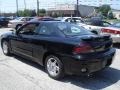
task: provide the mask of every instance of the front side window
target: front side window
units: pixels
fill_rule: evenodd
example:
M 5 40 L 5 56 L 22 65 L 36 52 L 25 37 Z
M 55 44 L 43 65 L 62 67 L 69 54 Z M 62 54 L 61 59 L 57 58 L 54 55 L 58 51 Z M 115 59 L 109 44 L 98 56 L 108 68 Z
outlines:
M 37 29 L 37 28 L 39 24 L 29 24 L 24 26 L 20 29 L 19 33 L 22 34 L 34 34 L 36 29 Z

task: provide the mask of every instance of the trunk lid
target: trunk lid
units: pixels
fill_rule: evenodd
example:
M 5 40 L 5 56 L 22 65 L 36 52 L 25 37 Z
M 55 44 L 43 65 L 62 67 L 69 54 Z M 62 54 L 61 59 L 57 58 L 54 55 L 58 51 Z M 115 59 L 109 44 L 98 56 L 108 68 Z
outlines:
M 112 47 L 112 40 L 109 35 L 104 35 L 100 36 L 96 35 L 91 36 L 81 37 L 82 41 L 88 44 L 92 47 L 95 52 L 98 52 L 108 50 Z

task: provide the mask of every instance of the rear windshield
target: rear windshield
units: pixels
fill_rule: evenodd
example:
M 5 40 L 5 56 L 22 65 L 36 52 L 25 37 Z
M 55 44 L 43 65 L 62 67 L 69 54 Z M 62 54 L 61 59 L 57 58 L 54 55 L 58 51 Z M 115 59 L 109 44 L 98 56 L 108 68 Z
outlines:
M 85 29 L 85 28 L 78 26 L 74 24 L 67 23 L 63 23 L 59 22 L 61 23 L 56 23 L 55 25 L 57 28 L 59 30 L 65 34 L 65 35 L 76 36 L 83 35 L 94 34 L 90 32 L 90 31 Z

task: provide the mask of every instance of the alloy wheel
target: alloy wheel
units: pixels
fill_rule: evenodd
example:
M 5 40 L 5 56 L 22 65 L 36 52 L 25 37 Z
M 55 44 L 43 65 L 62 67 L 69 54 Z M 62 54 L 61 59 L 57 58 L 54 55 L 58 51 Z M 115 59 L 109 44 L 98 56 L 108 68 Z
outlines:
M 49 58 L 47 62 L 47 69 L 50 75 L 55 76 L 59 75 L 60 71 L 60 67 L 59 64 L 55 58 Z
M 5 40 L 2 45 L 3 52 L 4 54 L 8 54 L 8 44 Z

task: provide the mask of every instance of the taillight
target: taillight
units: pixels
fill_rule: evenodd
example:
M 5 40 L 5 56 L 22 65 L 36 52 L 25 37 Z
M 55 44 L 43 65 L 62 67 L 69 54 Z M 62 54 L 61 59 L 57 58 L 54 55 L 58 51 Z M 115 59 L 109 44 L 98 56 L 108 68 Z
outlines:
M 120 34 L 120 31 L 117 30 L 105 29 L 100 30 L 104 33 L 108 33 L 115 34 Z
M 74 54 L 87 53 L 94 52 L 93 48 L 88 44 L 82 44 L 78 46 L 76 46 L 73 48 L 73 52 Z

